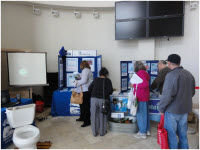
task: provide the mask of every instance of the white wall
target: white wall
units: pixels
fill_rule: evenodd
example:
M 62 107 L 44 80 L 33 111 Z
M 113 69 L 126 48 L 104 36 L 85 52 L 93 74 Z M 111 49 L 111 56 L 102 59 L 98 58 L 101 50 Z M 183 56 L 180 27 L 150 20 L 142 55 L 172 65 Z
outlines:
M 2 14 L 5 16 L 2 16 L 2 47 L 7 48 L 27 48 L 31 49 L 36 52 L 40 52 L 43 51 L 47 52 L 47 68 L 48 72 L 54 72 L 58 71 L 57 57 L 59 49 L 63 46 L 67 49 L 94 49 L 98 50 L 98 54 L 102 55 L 103 61 L 103 66 L 107 67 L 110 72 L 110 77 L 113 82 L 114 88 L 120 89 L 120 60 L 141 60 L 148 59 L 153 60 L 154 58 L 155 43 L 154 39 L 137 40 L 125 41 L 115 41 L 115 30 L 114 11 L 101 11 L 101 17 L 98 19 L 94 19 L 92 15 L 92 11 L 81 11 L 83 17 L 79 19 L 75 18 L 74 14 L 72 10 L 61 10 L 58 18 L 53 17 L 50 12 L 50 9 L 44 8 L 41 9 L 42 13 L 39 17 L 32 14 L 32 7 L 7 3 L 2 8 Z
M 168 42 L 166 38 L 136 40 L 124 41 L 115 41 L 115 33 L 114 10 L 106 11 L 100 11 L 101 17 L 95 20 L 92 16 L 92 11 L 81 11 L 82 15 L 81 19 L 75 18 L 72 10 L 60 10 L 60 16 L 57 18 L 53 17 L 50 12 L 50 8 L 41 8 L 42 13 L 39 17 L 32 14 L 32 6 L 17 5 L 11 3 L 7 3 L 2 6 L 2 48 L 16 48 L 31 49 L 36 52 L 44 51 L 48 53 L 48 72 L 55 72 L 58 70 L 57 63 L 57 57 L 59 49 L 63 46 L 67 49 L 97 49 L 99 55 L 103 55 L 103 65 L 109 69 L 111 79 L 115 88 L 120 89 L 120 61 L 123 60 L 162 59 L 166 59 L 169 54 L 176 53 L 182 57 L 182 64 L 184 68 L 190 71 L 195 77 L 197 85 L 198 87 L 199 79 L 199 12 L 199 8 L 192 10 L 190 10 L 189 2 L 186 2 L 185 13 L 185 19 L 184 36 L 180 37 L 172 37 Z M 198 93 L 194 100 L 196 104 L 198 101 Z
M 88 7 L 86 8 L 93 7 L 104 7 L 102 8 L 114 7 L 115 5 L 115 1 L 31 1 L 33 2 L 29 1 L 32 3 L 32 2 L 36 4 L 44 4 L 51 5 L 60 6 L 75 7 L 73 6 L 78 7 Z
M 196 9 L 190 9 L 190 2 L 186 2 L 185 9 L 184 31 L 184 36 L 182 37 L 177 37 L 169 38 L 169 42 L 166 38 L 159 38 L 155 40 L 156 59 L 162 59 L 166 60 L 168 55 L 175 53 L 180 55 L 182 60 L 181 61 L 181 65 L 186 69 L 191 72 L 194 76 L 196 81 L 196 86 L 199 86 L 199 7 Z M 194 98 L 194 103 L 198 103 L 199 99 L 199 90 L 196 90 L 196 94 Z

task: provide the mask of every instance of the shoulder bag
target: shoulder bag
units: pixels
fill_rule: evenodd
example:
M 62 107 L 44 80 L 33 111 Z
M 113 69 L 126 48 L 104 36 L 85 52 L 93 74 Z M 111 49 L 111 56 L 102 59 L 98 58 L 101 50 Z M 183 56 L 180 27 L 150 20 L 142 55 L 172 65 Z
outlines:
M 101 113 L 105 114 L 103 115 L 108 115 L 109 113 L 110 108 L 110 104 L 109 100 L 106 100 L 105 97 L 104 90 L 105 80 L 104 78 L 103 85 L 103 98 L 102 109 Z
M 135 92 L 133 100 L 134 98 L 134 100 L 131 104 L 130 114 L 133 116 L 136 116 L 137 112 L 138 102 L 137 104 L 137 99 L 136 95 L 138 83 L 136 86 Z

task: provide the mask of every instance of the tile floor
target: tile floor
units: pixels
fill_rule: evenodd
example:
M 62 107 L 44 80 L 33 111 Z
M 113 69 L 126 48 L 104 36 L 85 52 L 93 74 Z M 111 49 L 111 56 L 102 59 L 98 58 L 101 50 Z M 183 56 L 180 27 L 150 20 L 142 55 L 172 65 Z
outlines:
M 51 149 L 158 149 L 160 148 L 158 144 L 157 143 L 157 130 L 156 128 L 158 123 L 153 121 L 151 123 L 151 136 L 146 139 L 137 139 L 133 137 L 133 134 L 109 132 L 104 136 L 101 136 L 93 137 L 91 129 L 91 126 L 84 128 L 79 127 L 81 126 L 82 122 L 78 122 L 74 121 L 79 117 L 54 117 L 48 119 L 41 122 L 36 122 L 36 124 L 40 130 L 41 137 L 40 140 L 42 142 L 47 141 L 51 141 L 52 143 Z M 197 134 L 188 134 L 188 137 L 190 149 L 197 149 L 199 145 L 199 133 L 195 133 Z M 10 149 L 14 149 L 14 144 L 12 144 L 6 148 Z

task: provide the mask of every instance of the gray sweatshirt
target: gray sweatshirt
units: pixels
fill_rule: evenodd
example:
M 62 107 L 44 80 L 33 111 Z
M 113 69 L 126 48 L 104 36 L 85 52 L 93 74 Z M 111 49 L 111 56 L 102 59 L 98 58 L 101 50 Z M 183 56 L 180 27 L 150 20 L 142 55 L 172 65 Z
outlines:
M 191 73 L 183 68 L 184 67 L 177 67 L 169 72 L 166 77 L 165 79 L 162 96 L 161 95 L 159 106 L 159 110 L 161 113 L 168 112 L 176 114 L 180 114 L 192 112 L 192 97 L 194 96 L 195 92 L 195 80 Z

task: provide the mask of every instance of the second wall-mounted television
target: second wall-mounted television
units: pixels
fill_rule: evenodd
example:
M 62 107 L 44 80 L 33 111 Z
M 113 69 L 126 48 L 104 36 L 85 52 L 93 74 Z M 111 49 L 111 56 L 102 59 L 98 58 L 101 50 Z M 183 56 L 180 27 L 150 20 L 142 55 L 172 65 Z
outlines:
M 167 36 L 165 37 L 178 36 L 183 36 L 184 34 L 184 2 L 182 1 L 124 1 L 126 2 L 121 1 L 115 3 L 115 39 L 118 40 L 122 40 L 139 38 L 160 37 Z

